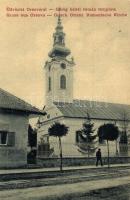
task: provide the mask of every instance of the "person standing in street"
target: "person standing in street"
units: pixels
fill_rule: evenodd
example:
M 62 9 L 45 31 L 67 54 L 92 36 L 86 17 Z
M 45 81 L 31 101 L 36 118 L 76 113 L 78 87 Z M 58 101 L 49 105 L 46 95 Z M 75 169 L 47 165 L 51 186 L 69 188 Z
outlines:
M 102 167 L 103 165 L 102 160 L 101 149 L 99 148 L 96 153 L 96 166 L 98 166 L 99 161 Z

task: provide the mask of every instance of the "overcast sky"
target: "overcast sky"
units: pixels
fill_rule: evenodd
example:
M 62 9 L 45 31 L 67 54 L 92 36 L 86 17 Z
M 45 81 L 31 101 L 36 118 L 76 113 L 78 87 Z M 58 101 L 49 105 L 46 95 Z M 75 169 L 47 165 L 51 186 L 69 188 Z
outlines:
M 20 8 L 24 8 L 28 7 L 33 8 L 51 8 L 55 9 L 57 7 L 78 7 L 82 8 L 99 7 L 116 7 L 119 13 L 123 13 L 124 12 L 129 14 L 127 17 L 63 17 L 62 20 L 66 37 L 66 45 L 71 51 L 76 64 L 74 72 L 74 98 L 83 99 L 101 100 L 102 101 L 130 104 L 130 5 L 130 1 L 114 0 L 77 0 L 45 0 L 27 0 L 1 0 L 0 3 L 0 56 L 0 87 L 10 92 L 34 105 L 38 107 L 44 107 L 44 90 L 45 86 L 44 77 L 44 72 L 43 67 L 48 58 L 48 52 L 51 50 L 53 42 L 52 35 L 56 26 L 57 18 L 55 17 L 40 17 L 24 18 L 6 17 L 6 7 Z

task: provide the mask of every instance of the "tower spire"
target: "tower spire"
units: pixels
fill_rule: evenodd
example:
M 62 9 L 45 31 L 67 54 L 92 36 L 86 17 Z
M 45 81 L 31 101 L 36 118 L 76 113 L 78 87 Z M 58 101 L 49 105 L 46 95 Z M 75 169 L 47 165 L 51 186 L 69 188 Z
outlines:
M 57 25 L 55 29 L 56 29 L 56 32 L 61 31 L 59 32 L 63 32 L 63 28 L 61 18 L 59 14 L 58 18 Z
M 59 14 L 58 19 L 58 21 L 57 25 L 60 26 L 61 26 L 61 18 Z
M 53 35 L 53 40 L 54 38 L 53 44 L 53 48 L 51 52 L 49 53 L 49 57 L 52 57 L 50 58 L 58 56 L 59 57 L 65 57 L 69 55 L 70 54 L 70 50 L 69 49 L 65 47 L 65 33 L 63 32 L 63 28 L 61 19 L 60 15 L 58 16 L 57 25 L 55 29 L 55 33 Z
M 52 105 L 52 102 L 73 102 L 73 66 L 75 65 L 74 61 L 66 57 L 71 53 L 69 49 L 66 47 L 65 42 L 65 34 L 63 30 L 63 27 L 61 18 L 58 14 L 58 16 L 56 19 L 56 25 L 54 31 L 55 29 L 53 36 L 53 45 L 51 50 L 48 55 L 51 59 L 45 63 L 45 67 L 46 73 L 45 78 L 46 76 L 46 102 L 48 106 Z

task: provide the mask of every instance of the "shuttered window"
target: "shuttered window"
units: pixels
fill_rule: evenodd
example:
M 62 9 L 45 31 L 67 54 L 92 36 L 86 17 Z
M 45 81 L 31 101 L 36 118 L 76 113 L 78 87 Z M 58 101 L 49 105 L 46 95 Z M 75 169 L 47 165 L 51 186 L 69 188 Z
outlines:
M 15 132 L 8 132 L 8 140 L 7 145 L 10 146 L 15 146 Z
M 81 142 L 79 140 L 80 135 L 80 131 L 76 131 L 76 135 L 75 140 L 76 138 L 76 143 L 77 143 Z
M 15 146 L 15 133 L 14 132 L 0 131 L 0 145 L 9 146 Z
M 6 145 L 7 143 L 7 132 L 5 131 L 0 131 L 0 145 Z

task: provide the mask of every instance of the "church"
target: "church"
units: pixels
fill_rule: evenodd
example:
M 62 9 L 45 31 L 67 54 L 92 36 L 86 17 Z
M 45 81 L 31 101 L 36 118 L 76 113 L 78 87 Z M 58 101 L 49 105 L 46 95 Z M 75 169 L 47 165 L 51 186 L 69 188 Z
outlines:
M 94 125 L 95 133 L 97 133 L 98 128 L 102 125 L 106 123 L 113 123 L 117 125 L 122 132 L 123 122 L 127 120 L 127 134 L 130 135 L 130 107 L 129 105 L 104 102 L 74 99 L 73 94 L 73 88 L 74 80 L 73 75 L 75 67 L 75 63 L 73 57 L 70 58 L 71 51 L 66 47 L 65 40 L 65 35 L 60 17 L 59 16 L 55 32 L 53 35 L 53 45 L 52 50 L 48 53 L 49 59 L 45 63 L 44 67 L 45 73 L 46 93 L 45 91 L 46 100 L 46 104 L 43 110 L 48 114 L 45 116 L 41 116 L 39 119 L 39 125 L 38 137 L 39 142 L 48 143 L 51 147 L 53 153 L 47 156 L 57 156 L 59 155 L 57 138 L 48 136 L 48 128 L 55 122 L 59 122 L 64 124 L 69 128 L 69 132 L 66 136 L 62 138 L 63 154 L 65 156 L 87 156 L 81 152 L 80 152 L 77 145 L 76 136 L 76 131 L 82 128 L 82 126 L 86 119 L 88 113 Z M 111 142 L 111 146 L 110 151 L 111 155 L 115 155 L 115 147 L 118 152 L 119 145 L 119 141 Z M 102 148 L 105 155 L 107 151 L 106 145 L 101 146 L 101 150 Z M 97 144 L 97 148 L 101 145 Z

